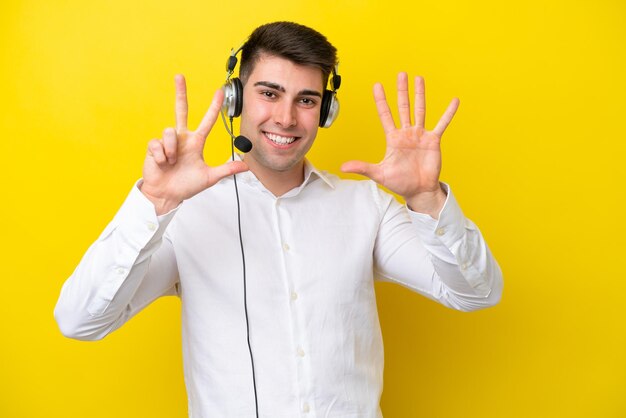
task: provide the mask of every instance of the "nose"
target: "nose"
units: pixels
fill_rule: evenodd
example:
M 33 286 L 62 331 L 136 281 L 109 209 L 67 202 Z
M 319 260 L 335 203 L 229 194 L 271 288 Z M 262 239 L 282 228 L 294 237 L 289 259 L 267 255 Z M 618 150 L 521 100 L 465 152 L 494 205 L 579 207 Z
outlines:
M 286 128 L 295 126 L 297 122 L 296 115 L 296 107 L 291 103 L 284 101 L 280 103 L 276 103 L 273 114 L 273 120 L 276 125 Z

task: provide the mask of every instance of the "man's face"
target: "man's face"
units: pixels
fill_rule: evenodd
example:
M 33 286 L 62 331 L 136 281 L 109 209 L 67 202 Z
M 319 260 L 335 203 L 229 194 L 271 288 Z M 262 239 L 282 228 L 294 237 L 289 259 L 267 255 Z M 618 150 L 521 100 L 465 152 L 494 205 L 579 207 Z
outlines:
M 300 168 L 305 155 L 313 144 L 317 131 L 319 120 L 321 100 L 323 92 L 322 71 L 316 67 L 298 65 L 284 58 L 268 55 L 262 55 L 255 65 L 244 87 L 240 133 L 250 139 L 253 144 L 252 150 L 246 155 L 245 160 L 251 167 L 255 165 L 274 171 L 282 172 Z

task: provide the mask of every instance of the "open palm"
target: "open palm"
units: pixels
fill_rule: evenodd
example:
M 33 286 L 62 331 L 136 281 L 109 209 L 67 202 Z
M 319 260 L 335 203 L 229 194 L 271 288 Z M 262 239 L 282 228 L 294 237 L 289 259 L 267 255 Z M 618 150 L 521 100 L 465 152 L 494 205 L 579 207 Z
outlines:
M 422 193 L 433 193 L 440 190 L 439 177 L 441 170 L 441 154 L 440 141 L 443 134 L 458 108 L 459 100 L 454 98 L 434 129 L 430 132 L 424 129 L 425 109 L 425 92 L 423 77 L 415 77 L 415 107 L 414 114 L 415 124 L 411 124 L 411 115 L 408 88 L 408 77 L 406 73 L 400 73 L 397 80 L 400 127 L 396 127 L 382 85 L 378 83 L 374 87 L 374 97 L 377 109 L 386 137 L 386 152 L 383 160 L 376 164 L 359 161 L 350 161 L 343 164 L 340 170 L 364 175 L 408 200 Z

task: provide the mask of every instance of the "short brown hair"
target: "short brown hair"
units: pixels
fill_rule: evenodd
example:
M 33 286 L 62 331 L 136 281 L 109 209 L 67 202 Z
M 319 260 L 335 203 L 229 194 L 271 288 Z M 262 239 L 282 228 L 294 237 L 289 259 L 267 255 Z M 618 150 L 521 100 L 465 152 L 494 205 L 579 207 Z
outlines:
M 239 76 L 245 86 L 249 76 L 252 72 L 256 63 L 260 58 L 262 54 L 281 57 L 300 65 L 313 66 L 321 69 L 323 76 L 323 82 L 325 87 L 334 66 L 337 64 L 336 49 L 322 34 L 306 26 L 292 22 L 281 21 L 262 25 L 254 30 L 242 48 L 241 61 Z

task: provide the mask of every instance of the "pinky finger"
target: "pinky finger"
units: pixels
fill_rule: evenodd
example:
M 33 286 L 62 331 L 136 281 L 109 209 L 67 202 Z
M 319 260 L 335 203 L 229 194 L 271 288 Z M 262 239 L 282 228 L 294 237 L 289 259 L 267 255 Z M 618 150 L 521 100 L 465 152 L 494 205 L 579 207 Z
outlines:
M 459 106 L 460 102 L 459 98 L 454 98 L 450 103 L 447 108 L 443 115 L 440 119 L 433 131 L 438 137 L 441 137 L 452 120 Z
M 152 139 L 148 144 L 148 155 L 152 156 L 157 165 L 161 165 L 166 163 L 167 159 L 164 150 L 163 145 L 161 141 L 156 139 Z

